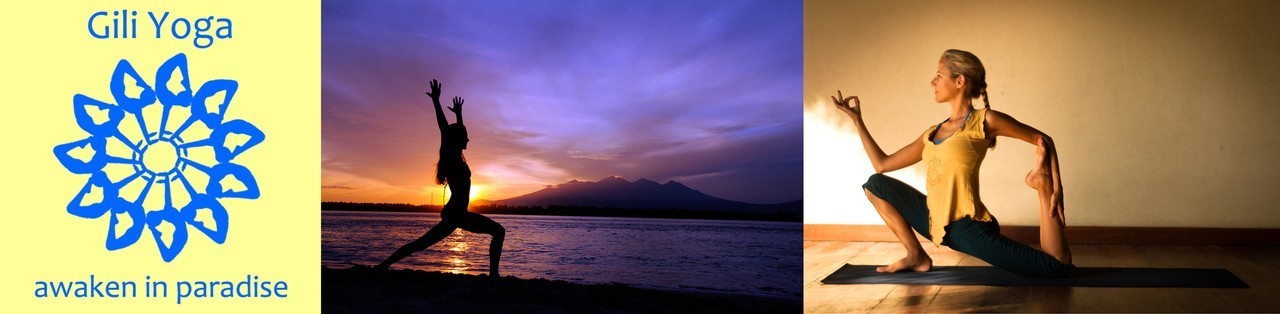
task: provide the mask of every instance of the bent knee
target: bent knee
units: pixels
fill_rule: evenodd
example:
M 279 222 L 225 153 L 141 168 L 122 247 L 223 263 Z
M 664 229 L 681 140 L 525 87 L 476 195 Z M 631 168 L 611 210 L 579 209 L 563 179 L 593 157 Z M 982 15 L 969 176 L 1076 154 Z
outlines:
M 883 174 L 879 173 L 874 173 L 876 174 L 872 174 L 862 186 L 865 194 L 867 195 L 868 199 L 880 199 L 880 198 L 875 191 L 879 190 L 884 187 L 887 182 L 890 182 L 892 179 Z
M 881 173 L 875 173 L 870 175 L 862 187 L 866 188 L 870 186 L 877 186 L 881 185 L 891 178 Z
M 893 179 L 881 173 L 875 173 L 870 175 L 862 186 L 864 189 L 871 190 L 884 186 L 889 183 L 893 181 Z

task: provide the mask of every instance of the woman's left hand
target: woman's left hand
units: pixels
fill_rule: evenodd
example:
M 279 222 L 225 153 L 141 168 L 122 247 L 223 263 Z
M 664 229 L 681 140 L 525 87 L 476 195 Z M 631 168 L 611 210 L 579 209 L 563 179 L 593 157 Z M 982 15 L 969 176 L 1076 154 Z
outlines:
M 464 100 L 460 97 L 455 97 L 453 100 L 453 106 L 448 108 L 448 109 L 456 114 L 461 114 L 461 112 Z

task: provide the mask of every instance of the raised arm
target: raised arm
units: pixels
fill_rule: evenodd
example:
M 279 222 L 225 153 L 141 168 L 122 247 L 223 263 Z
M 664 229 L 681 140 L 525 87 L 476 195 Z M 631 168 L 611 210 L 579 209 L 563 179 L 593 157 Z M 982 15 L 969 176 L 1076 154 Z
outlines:
M 844 97 L 839 90 L 838 95 L 831 97 L 836 108 L 848 115 L 854 121 L 864 148 L 873 167 L 878 174 L 898 170 L 919 162 L 922 158 L 923 144 L 918 140 L 914 140 L 896 152 L 891 155 L 887 155 L 874 140 L 862 120 L 860 102 L 857 96 Z M 853 104 L 848 103 L 852 100 Z
M 1054 142 L 1048 135 L 1034 128 L 1021 123 L 1009 116 L 995 111 L 989 111 L 986 115 L 987 130 L 990 136 L 1005 136 L 1019 139 L 1037 146 L 1037 162 L 1026 178 L 1026 183 L 1038 192 L 1041 213 L 1040 232 L 1040 243 L 1043 250 L 1063 263 L 1071 264 L 1072 260 L 1065 234 L 1066 223 L 1064 199 L 1056 149 Z
M 455 97 L 453 100 L 453 106 L 447 109 L 455 113 L 456 121 L 459 125 L 463 125 L 462 110 L 463 102 L 464 102 L 463 98 L 459 97 Z
M 426 93 L 432 99 L 439 128 L 443 131 L 448 126 L 448 122 L 443 112 L 442 106 L 439 100 L 441 93 L 441 85 L 438 81 L 433 79 L 430 83 L 430 91 Z
M 1065 223 L 1063 193 L 1057 152 L 1055 144 L 1051 137 L 1039 130 L 1018 121 L 1012 117 L 997 111 L 989 110 L 986 116 L 986 129 L 990 136 L 1004 136 L 1018 139 L 1037 146 L 1038 151 L 1043 151 L 1042 158 L 1037 165 L 1046 171 L 1048 181 L 1052 184 L 1052 193 L 1046 194 L 1049 199 L 1041 201 L 1054 206 L 1054 210 Z M 1039 190 L 1031 175 L 1041 173 L 1033 169 L 1028 179 L 1028 184 Z

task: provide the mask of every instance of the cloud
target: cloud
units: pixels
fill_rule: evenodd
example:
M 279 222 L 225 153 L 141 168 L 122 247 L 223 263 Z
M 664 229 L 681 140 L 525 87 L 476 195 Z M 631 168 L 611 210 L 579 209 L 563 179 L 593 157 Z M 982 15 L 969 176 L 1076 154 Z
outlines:
M 600 160 L 605 161 L 618 159 L 619 155 L 593 154 L 586 153 L 578 151 L 570 151 L 566 153 L 568 153 L 570 158 L 579 159 Z
M 685 177 L 694 188 L 718 191 L 722 197 L 761 202 L 789 201 L 801 198 L 800 189 L 771 189 L 775 182 L 801 182 L 802 98 L 802 3 L 798 1 L 590 2 L 529 2 L 517 6 L 491 1 L 352 3 L 326 0 L 323 5 L 323 153 L 329 161 L 323 167 L 353 176 L 394 186 L 430 186 L 440 140 L 430 99 L 423 94 L 431 78 L 441 80 L 445 98 L 466 97 L 465 121 L 472 140 L 466 154 L 473 169 L 486 169 L 494 174 L 476 173 L 476 184 L 513 184 L 513 188 L 486 191 L 521 191 L 574 178 L 593 179 L 615 174 L 659 180 Z

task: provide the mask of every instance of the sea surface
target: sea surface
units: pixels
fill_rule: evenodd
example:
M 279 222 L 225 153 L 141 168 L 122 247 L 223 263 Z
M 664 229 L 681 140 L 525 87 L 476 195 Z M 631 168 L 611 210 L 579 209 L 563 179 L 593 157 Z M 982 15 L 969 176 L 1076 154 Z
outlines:
M 527 279 L 540 278 L 588 284 L 620 283 L 635 287 L 800 298 L 802 289 L 802 224 L 797 222 L 775 222 L 520 215 L 487 215 L 508 229 L 500 265 L 501 273 Z M 344 268 L 356 265 L 376 265 L 401 246 L 423 235 L 429 227 L 439 222 L 439 215 L 431 213 L 338 212 L 325 210 L 322 214 L 322 264 L 332 268 Z M 406 258 L 391 267 L 467 274 L 484 274 L 488 272 L 490 236 L 458 230 L 440 243 Z

